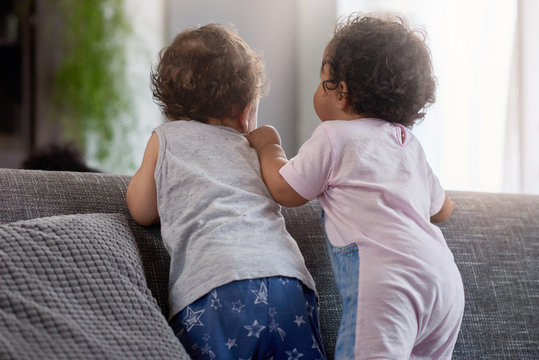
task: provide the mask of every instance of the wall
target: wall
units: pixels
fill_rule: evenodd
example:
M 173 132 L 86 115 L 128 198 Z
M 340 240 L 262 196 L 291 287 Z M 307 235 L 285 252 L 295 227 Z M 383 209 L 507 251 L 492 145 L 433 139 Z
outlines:
M 295 1 L 283 0 L 266 1 L 262 0 L 240 0 L 224 2 L 219 0 L 201 0 L 196 2 L 185 0 L 169 0 L 168 5 L 166 23 L 168 41 L 172 40 L 177 33 L 186 27 L 201 25 L 212 22 L 235 26 L 239 35 L 258 53 L 263 55 L 267 74 L 270 80 L 270 92 L 265 98 L 261 99 L 259 111 L 259 125 L 269 124 L 274 126 L 280 131 L 284 148 L 289 150 L 294 148 L 296 132 L 295 123 L 297 116 L 296 104 L 297 100 L 295 77 L 297 65 L 295 60 L 296 56 L 296 27 L 297 7 Z
M 259 125 L 269 124 L 275 126 L 282 136 L 283 146 L 289 157 L 295 155 L 299 147 L 311 134 L 318 121 L 312 105 L 312 96 L 318 84 L 321 56 L 332 31 L 335 17 L 336 0 L 277 0 L 270 2 L 262 0 L 237 0 L 224 2 L 217 0 L 157 0 L 150 2 L 142 0 L 125 1 L 128 16 L 132 19 L 134 36 L 127 40 L 128 58 L 128 75 L 134 102 L 131 131 L 128 137 L 122 132 L 117 134 L 114 160 L 100 164 L 90 157 L 89 162 L 91 166 L 107 172 L 131 174 L 137 169 L 142 159 L 145 146 L 152 129 L 164 120 L 152 98 L 149 86 L 149 76 L 151 69 L 156 64 L 158 51 L 171 41 L 178 32 L 187 27 L 217 22 L 235 26 L 240 36 L 256 51 L 262 53 L 270 83 L 270 93 L 261 100 L 259 112 Z M 54 34 L 62 31 L 61 23 L 55 22 L 53 26 L 46 29 L 43 25 L 45 18 L 50 22 L 54 15 L 47 11 L 46 2 L 37 1 L 38 8 L 36 50 L 39 60 L 36 64 L 36 148 L 60 139 L 60 129 L 46 120 L 50 111 L 50 86 L 54 78 L 54 69 L 61 61 Z
M 300 0 L 298 17 L 299 35 L 297 58 L 299 65 L 297 77 L 298 81 L 297 89 L 299 101 L 298 106 L 299 115 L 298 120 L 298 127 L 296 147 L 294 153 L 295 154 L 303 142 L 309 138 L 315 127 L 319 124 L 319 120 L 314 110 L 313 103 L 313 96 L 320 80 L 320 75 L 322 56 L 326 45 L 332 36 L 335 23 L 336 13 L 336 1 L 318 0 Z
M 168 0 L 166 24 L 168 40 L 172 40 L 175 35 L 184 28 L 214 22 L 235 26 L 240 36 L 255 50 L 263 55 L 271 85 L 269 94 L 261 100 L 259 114 L 259 125 L 269 124 L 275 126 L 281 135 L 284 148 L 288 156 L 294 155 L 300 143 L 306 138 L 304 133 L 312 131 L 313 126 L 304 124 L 315 116 L 312 107 L 312 96 L 318 80 L 320 60 L 329 29 L 328 23 L 332 23 L 334 14 L 334 1 L 302 1 L 279 0 L 270 1 L 260 0 L 240 0 L 224 2 L 217 0 L 202 0 L 195 2 L 184 0 Z M 332 19 L 325 22 L 324 18 Z

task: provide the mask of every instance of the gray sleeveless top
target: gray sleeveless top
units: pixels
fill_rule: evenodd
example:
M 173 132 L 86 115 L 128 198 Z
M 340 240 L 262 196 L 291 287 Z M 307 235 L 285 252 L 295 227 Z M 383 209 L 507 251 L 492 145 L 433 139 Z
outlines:
M 280 211 L 280 206 L 273 201 L 261 177 L 257 153 L 242 134 L 231 128 L 206 124 L 195 121 L 178 120 L 165 123 L 154 130 L 159 138 L 159 153 L 155 172 L 158 206 L 163 241 L 171 257 L 169 284 L 170 317 L 216 287 L 238 280 L 275 276 L 284 276 L 296 278 L 315 291 L 315 284 L 305 265 L 297 244 L 285 229 L 285 223 Z

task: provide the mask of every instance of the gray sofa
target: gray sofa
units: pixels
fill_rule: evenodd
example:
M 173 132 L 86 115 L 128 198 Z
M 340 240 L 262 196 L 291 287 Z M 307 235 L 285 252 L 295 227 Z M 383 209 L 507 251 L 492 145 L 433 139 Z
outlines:
M 161 243 L 158 227 L 143 228 L 132 221 L 125 204 L 125 191 L 130 177 L 95 173 L 79 173 L 0 169 L 0 359 L 94 358 L 99 359 L 187 359 L 186 355 L 166 323 L 168 257 Z M 466 296 L 466 307 L 460 335 L 454 353 L 454 359 L 539 359 L 539 196 L 533 196 L 461 192 L 449 192 L 458 206 L 452 217 L 441 226 L 463 276 Z M 321 312 L 321 327 L 327 353 L 332 358 L 341 310 L 325 248 L 319 217 L 319 203 L 311 202 L 299 208 L 283 208 L 288 230 L 297 241 L 318 287 Z

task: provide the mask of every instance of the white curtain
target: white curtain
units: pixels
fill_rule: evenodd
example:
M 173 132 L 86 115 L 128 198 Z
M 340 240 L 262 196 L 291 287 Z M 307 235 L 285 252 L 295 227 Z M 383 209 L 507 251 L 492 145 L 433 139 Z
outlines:
M 539 31 L 539 1 L 533 0 L 337 0 L 339 16 L 355 11 L 369 12 L 376 11 L 389 11 L 401 13 L 407 17 L 413 25 L 426 30 L 438 81 L 437 102 L 428 111 L 424 122 L 414 128 L 414 133 L 420 138 L 432 166 L 447 189 L 498 192 L 539 193 L 539 124 L 538 112 L 533 100 L 539 100 L 539 61 L 537 35 Z
M 518 19 L 516 27 L 512 63 L 509 102 L 507 118 L 505 163 L 504 190 L 511 192 L 518 192 L 534 194 L 539 194 L 539 111 L 538 107 L 539 95 L 539 42 L 537 38 L 539 31 L 539 2 L 535 0 L 518 0 Z

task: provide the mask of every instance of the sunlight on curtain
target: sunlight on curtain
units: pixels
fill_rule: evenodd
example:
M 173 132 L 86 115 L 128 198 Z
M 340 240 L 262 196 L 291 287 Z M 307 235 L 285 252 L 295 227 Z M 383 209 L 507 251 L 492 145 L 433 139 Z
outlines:
M 536 38 L 539 31 L 539 2 L 535 0 L 518 0 L 518 20 L 515 36 L 510 86 L 509 103 L 507 115 L 504 189 L 510 192 L 521 192 L 533 194 L 539 194 L 539 140 L 539 109 L 537 105 L 539 90 L 539 43 Z
M 428 109 L 425 120 L 414 128 L 414 132 L 422 142 L 431 165 L 446 189 L 503 192 L 505 131 L 511 63 L 516 17 L 516 0 L 356 0 L 338 0 L 338 14 L 342 15 L 357 11 L 365 12 L 388 11 L 403 14 L 413 26 L 426 30 L 428 43 L 431 49 L 434 67 L 438 82 L 437 102 Z
M 141 0 L 130 0 L 125 2 L 126 11 L 131 22 L 133 32 L 127 40 L 127 71 L 130 88 L 126 90 L 132 97 L 133 113 L 125 116 L 131 117 L 125 122 L 132 123 L 129 133 L 118 131 L 114 139 L 115 148 L 113 156 L 108 161 L 99 162 L 95 159 L 89 158 L 89 164 L 106 172 L 132 175 L 140 165 L 146 144 L 151 134 L 151 130 L 163 121 L 160 111 L 153 101 L 149 84 L 150 70 L 157 60 L 157 55 L 160 49 L 165 45 L 163 16 L 164 12 L 164 0 L 159 0 L 148 2 Z M 125 151 L 127 142 L 130 152 Z

